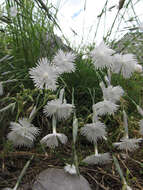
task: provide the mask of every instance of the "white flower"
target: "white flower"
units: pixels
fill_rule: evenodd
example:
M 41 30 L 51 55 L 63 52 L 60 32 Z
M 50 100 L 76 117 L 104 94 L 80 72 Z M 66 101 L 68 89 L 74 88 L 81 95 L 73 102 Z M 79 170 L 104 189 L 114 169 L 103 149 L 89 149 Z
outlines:
M 56 100 L 52 100 L 48 102 L 47 101 L 47 105 L 45 105 L 43 110 L 44 114 L 48 117 L 49 116 L 51 116 L 57 113 L 57 111 L 60 107 L 61 103 L 62 104 L 60 99 L 54 99 Z
M 140 131 L 139 131 L 142 136 L 143 134 L 143 118 L 142 121 L 141 119 L 139 123 L 140 129 Z
M 109 68 L 112 66 L 113 60 L 113 56 L 112 56 L 115 52 L 115 51 L 109 48 L 108 49 L 108 45 L 107 47 L 103 41 L 102 43 L 93 50 L 91 51 L 91 55 L 95 69 L 101 69 L 106 67 Z
M 48 102 L 46 106 L 44 106 L 44 110 L 43 111 L 47 117 L 50 116 L 52 116 L 54 113 L 57 118 L 57 119 L 61 120 L 59 119 L 65 119 L 69 118 L 71 114 L 73 111 L 74 106 L 71 104 L 67 104 L 65 100 L 63 103 L 61 99 L 55 99 L 57 100 L 53 100 L 49 102 Z
M 11 17 L 16 17 L 18 11 L 17 10 L 16 6 L 12 6 L 14 7 L 10 7 L 10 12 L 9 12 Z
M 137 64 L 135 66 L 135 71 L 139 73 L 142 73 L 143 71 L 143 67 L 141 65 Z
M 125 138 L 120 140 L 122 141 L 121 142 L 113 143 L 114 146 L 121 150 L 132 151 L 136 150 L 138 147 L 139 149 L 139 147 L 138 143 L 142 141 L 142 140 L 140 137 L 139 139 L 131 138 L 133 139 Z
M 130 186 L 126 185 L 126 190 L 132 190 L 132 188 Z
M 43 144 L 44 144 L 48 147 L 53 148 L 58 146 L 58 139 L 62 144 L 66 144 L 67 140 L 68 140 L 66 135 L 62 134 L 63 133 L 58 133 L 54 132 L 54 133 L 46 135 L 46 136 L 41 139 L 40 143 Z
M 3 94 L 3 86 L 1 81 L 0 83 L 0 96 L 4 95 Z
M 27 118 L 22 118 L 24 119 L 18 119 L 20 120 L 16 123 L 17 122 L 11 122 L 10 125 L 11 132 L 9 132 L 7 138 L 8 136 L 8 140 L 12 141 L 14 145 L 14 146 L 18 147 L 16 146 L 22 146 L 31 147 L 33 145 L 33 141 L 34 141 L 36 136 L 38 135 L 40 130 L 37 128 L 32 124 L 31 124 Z
M 110 101 L 106 100 L 99 102 L 93 105 L 93 109 L 97 114 L 98 115 L 103 116 L 101 115 L 109 114 L 110 115 L 115 113 L 113 112 L 116 112 L 119 106 Z
M 66 53 L 60 49 L 56 54 L 53 59 L 53 64 L 58 67 L 60 73 L 64 73 L 65 72 L 69 73 L 73 71 L 75 71 L 75 67 L 74 63 L 75 59 L 75 55 L 73 53 L 69 52 L 67 53 L 66 51 Z
M 31 68 L 29 72 L 30 76 L 33 80 L 36 87 L 42 89 L 45 87 L 47 89 L 56 90 L 57 86 L 56 87 L 56 82 L 58 75 L 57 69 L 53 66 L 51 66 L 47 59 L 48 58 L 43 58 L 38 61 L 37 67 L 33 68 Z
M 86 124 L 84 128 L 83 126 L 81 129 L 81 133 L 84 137 L 85 135 L 87 139 L 91 142 L 92 142 L 96 143 L 98 139 L 101 139 L 105 137 L 106 135 L 105 127 L 104 123 L 102 123 L 99 121 L 95 122 L 97 123 Z
M 123 87 L 117 86 L 114 87 L 111 85 L 106 88 L 102 89 L 103 93 L 103 98 L 112 102 L 115 103 L 120 100 L 121 96 L 123 96 L 124 92 L 125 91 L 121 88 Z
M 135 71 L 136 69 L 137 61 L 135 57 L 135 55 L 131 54 L 123 54 L 125 55 L 119 54 L 115 54 L 114 57 L 114 63 L 111 69 L 113 71 L 111 72 L 117 73 L 121 72 L 121 74 L 122 74 L 124 78 L 130 78 Z
M 103 154 L 99 154 L 95 155 L 96 154 L 87 157 L 82 161 L 88 164 L 94 165 L 95 163 L 95 165 L 98 164 L 106 164 L 111 162 L 112 160 L 112 159 L 109 153 L 101 153 Z
M 65 172 L 67 172 L 71 174 L 72 175 L 77 174 L 75 165 L 73 163 L 72 165 L 66 164 L 66 166 L 64 168 Z

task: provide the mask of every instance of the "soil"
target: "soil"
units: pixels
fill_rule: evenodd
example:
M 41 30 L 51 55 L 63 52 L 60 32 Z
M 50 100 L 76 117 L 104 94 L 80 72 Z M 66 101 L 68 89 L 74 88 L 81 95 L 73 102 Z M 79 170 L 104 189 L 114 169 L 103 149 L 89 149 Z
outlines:
M 15 150 L 14 152 L 4 153 L 3 149 L 0 152 L 0 189 L 7 187 L 14 187 L 21 172 L 27 161 L 34 155 L 34 157 L 30 164 L 29 168 L 27 169 L 18 189 L 19 190 L 30 190 L 33 183 L 39 173 L 44 170 L 48 168 L 63 168 L 66 162 L 62 157 L 69 158 L 69 150 L 65 148 L 63 153 L 56 153 L 51 152 L 46 154 L 33 152 L 35 150 L 25 151 Z M 80 165 L 79 169 L 81 174 L 87 179 L 91 186 L 93 190 L 122 190 L 122 184 L 119 176 L 115 168 L 114 163 L 106 165 L 102 166 L 90 166 Z M 129 186 L 134 190 L 143 190 L 143 150 L 141 148 L 132 154 L 129 154 L 128 156 L 116 154 L 117 157 L 124 173 L 124 175 L 127 181 Z

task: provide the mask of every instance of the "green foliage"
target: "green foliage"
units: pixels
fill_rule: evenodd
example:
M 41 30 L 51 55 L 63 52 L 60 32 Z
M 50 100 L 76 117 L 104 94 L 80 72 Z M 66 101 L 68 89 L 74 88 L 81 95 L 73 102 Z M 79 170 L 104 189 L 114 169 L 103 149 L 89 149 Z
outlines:
M 36 108 L 36 116 L 34 120 L 34 123 L 36 126 L 39 125 L 39 127 L 43 125 L 44 124 L 40 121 L 39 123 L 39 116 L 41 120 L 44 117 L 42 116 L 41 118 L 40 114 L 42 111 L 44 105 L 49 101 L 56 98 L 55 97 L 51 91 L 47 90 L 43 91 L 38 89 L 27 89 L 22 85 L 18 88 L 20 88 L 19 92 L 13 94 L 8 94 L 7 97 L 4 97 L 0 99 L 0 115 L 1 113 L 0 121 L 1 125 L 0 134 L 0 143 L 5 143 L 5 138 L 8 131 L 9 122 L 12 121 L 16 121 L 20 118 L 24 117 L 29 118 L 30 114 L 34 108 L 35 106 Z
M 119 85 L 123 88 L 125 92 L 124 99 L 126 103 L 125 106 L 127 110 L 128 108 L 129 113 L 131 113 L 133 112 L 131 111 L 136 109 L 136 106 L 132 103 L 131 99 L 135 101 L 136 103 L 137 104 L 142 106 L 143 105 L 142 98 L 142 90 L 143 90 L 142 86 L 143 80 L 142 76 L 136 73 L 137 74 L 135 74 L 129 79 L 124 79 L 123 77 L 116 74 L 113 74 L 112 77 L 112 82 L 113 86 Z
M 74 89 L 74 94 L 75 104 L 77 108 L 78 114 L 80 113 L 83 117 L 83 113 L 84 115 L 85 116 L 90 113 L 91 113 L 91 109 L 93 102 L 89 91 L 95 92 L 95 102 L 99 102 L 97 101 L 101 100 L 102 94 L 101 90 L 99 86 L 99 82 L 101 81 L 100 76 L 100 72 L 96 71 L 95 70 L 93 64 L 92 64 L 90 59 L 84 59 L 82 58 L 82 54 L 79 54 L 77 58 L 75 63 L 76 67 L 76 71 L 72 73 L 66 73 L 62 75 L 63 80 L 65 84 L 67 92 L 66 91 L 67 98 L 70 102 L 72 98 L 72 89 Z M 62 83 L 60 80 L 59 83 Z
M 18 87 L 22 82 L 27 88 L 33 86 L 29 78 L 28 72 L 31 67 L 35 66 L 39 58 L 46 57 L 50 60 L 55 52 L 63 45 L 59 38 L 54 34 L 55 27 L 59 27 L 56 21 L 56 16 L 57 10 L 51 5 L 44 5 L 47 6 L 46 12 L 41 5 L 40 7 L 39 1 L 28 0 L 17 2 L 19 1 L 11 1 L 7 0 L 6 5 L 7 19 L 10 21 L 5 23 L 3 29 L 5 31 L 0 33 L 0 39 L 1 43 L 0 48 L 2 50 L 0 54 L 0 58 L 6 55 L 12 56 L 10 60 L 6 60 L 6 64 L 2 64 L 0 72 L 4 77 L 2 78 L 6 80 L 9 79 L 18 79 L 18 81 L 14 83 L 16 90 Z M 9 12 L 11 7 L 15 6 L 18 11 L 16 17 L 11 17 Z M 8 73 L 4 72 L 8 71 Z

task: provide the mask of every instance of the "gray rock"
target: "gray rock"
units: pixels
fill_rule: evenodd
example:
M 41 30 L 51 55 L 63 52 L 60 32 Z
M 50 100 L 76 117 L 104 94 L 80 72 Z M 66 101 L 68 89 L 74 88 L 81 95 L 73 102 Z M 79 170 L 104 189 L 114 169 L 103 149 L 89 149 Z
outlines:
M 47 169 L 42 172 L 38 175 L 37 179 L 34 183 L 32 189 L 33 190 L 91 190 L 91 189 L 87 180 L 82 176 L 72 175 L 68 173 L 65 172 L 64 169 L 60 169 L 52 168 L 51 169 Z
M 137 32 L 130 32 L 124 35 L 121 39 L 114 43 L 113 47 L 112 48 L 116 50 L 116 51 L 124 54 L 131 53 L 135 55 L 136 55 L 137 58 L 139 63 L 143 64 L 143 52 L 142 54 L 143 50 L 143 33 L 141 32 L 135 31 Z

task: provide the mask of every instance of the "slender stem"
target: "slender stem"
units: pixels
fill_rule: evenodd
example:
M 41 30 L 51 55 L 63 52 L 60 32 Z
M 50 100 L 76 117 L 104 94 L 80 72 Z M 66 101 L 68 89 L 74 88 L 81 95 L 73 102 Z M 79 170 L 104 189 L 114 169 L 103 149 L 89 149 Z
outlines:
M 116 157 L 112 154 L 112 155 L 114 162 L 114 163 L 119 174 L 122 181 L 123 185 L 127 184 L 127 183 L 124 176 L 119 164 L 119 163 Z
M 73 150 L 74 158 L 74 162 L 76 169 L 77 175 L 80 176 L 79 166 L 78 161 L 78 157 L 76 151 L 76 147 L 74 143 L 73 144 Z
M 126 137 L 124 138 L 128 138 L 129 137 L 128 130 L 128 126 L 127 115 L 125 111 L 123 109 L 123 120 L 125 132 L 124 136 Z
M 92 93 L 90 88 L 88 88 L 88 90 L 92 100 L 92 104 L 96 103 L 95 102 L 94 99 L 94 95 Z
M 63 102 L 64 90 L 64 89 L 63 87 L 60 91 L 59 98 L 61 102 Z
M 106 9 L 106 8 L 108 1 L 108 0 L 105 2 L 105 4 L 102 10 L 100 15 L 98 15 L 99 20 L 98 21 L 96 28 L 96 29 L 93 40 L 95 40 L 95 38 L 96 38 L 99 27 L 102 15 L 103 15 Z
M 98 117 L 95 110 L 93 110 L 92 123 L 96 123 L 98 119 Z
M 56 132 L 56 122 L 57 124 L 56 120 L 56 116 L 54 115 L 53 115 L 52 120 L 52 128 L 54 135 Z
M 40 144 L 42 149 L 46 156 L 48 156 L 48 153 L 47 153 L 45 148 L 43 144 L 41 142 Z
M 95 155 L 98 155 L 98 148 L 97 143 L 98 142 L 94 143 L 94 149 Z
M 108 79 L 110 83 L 111 86 L 111 70 L 109 69 L 108 68 L 107 73 Z
M 107 36 L 105 37 L 106 41 L 108 36 L 109 38 L 111 34 L 116 21 L 119 13 L 119 9 L 112 24 L 110 31 L 108 31 Z
M 71 93 L 69 88 L 68 87 L 68 86 L 64 80 L 60 75 L 59 78 L 63 83 L 64 85 L 65 88 L 66 86 L 66 90 L 67 89 L 69 93 Z
M 74 107 L 74 86 L 72 89 L 72 104 Z
M 17 182 L 14 188 L 13 189 L 13 190 L 17 190 L 18 187 L 22 179 L 22 178 L 24 175 L 26 171 L 30 164 L 30 163 L 34 157 L 34 155 L 31 155 L 33 156 L 29 159 L 31 160 L 28 160 L 26 164 L 22 170 L 19 177 L 18 178 Z

